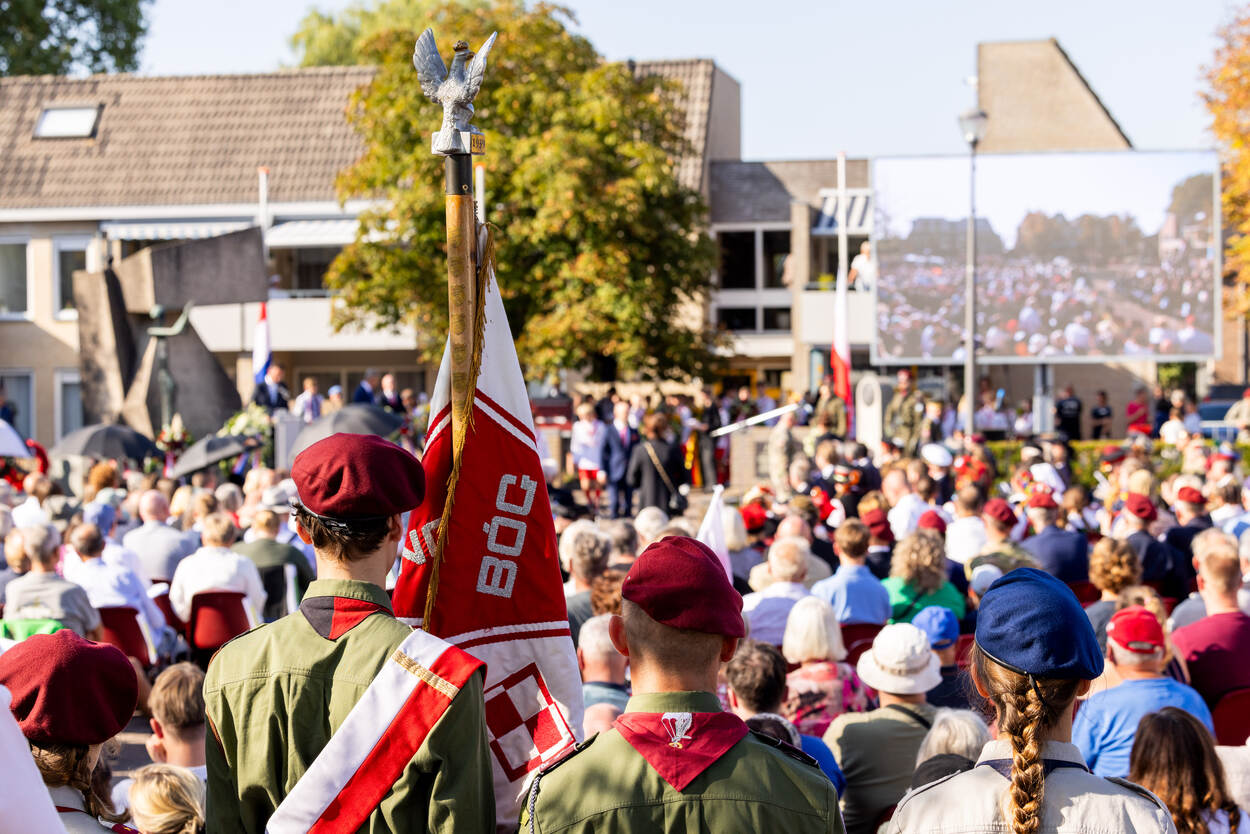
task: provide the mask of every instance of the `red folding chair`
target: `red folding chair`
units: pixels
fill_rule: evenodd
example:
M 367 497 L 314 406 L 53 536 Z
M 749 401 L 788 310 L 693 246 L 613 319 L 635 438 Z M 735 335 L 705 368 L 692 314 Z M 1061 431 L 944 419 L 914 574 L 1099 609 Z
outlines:
M 1101 599 L 1101 592 L 1092 582 L 1086 581 L 1068 583 L 1068 586 L 1073 592 L 1082 606 L 1087 606 Z
M 847 656 L 845 662 L 854 667 L 861 655 L 871 648 L 873 640 L 884 626 L 876 624 L 859 623 L 841 626 L 841 630 L 844 645 L 847 650 Z
M 144 667 L 151 667 L 156 661 L 156 651 L 149 633 L 140 619 L 141 613 L 130 606 L 112 606 L 99 608 L 102 630 L 102 641 L 116 647 L 128 656 L 136 658 Z
M 1228 746 L 1242 746 L 1250 736 L 1250 688 L 1231 691 L 1222 696 L 1211 712 L 1218 744 Z
M 185 634 L 187 630 L 186 624 L 174 611 L 167 591 L 156 596 L 152 597 L 153 601 L 161 611 L 165 618 L 167 624 L 176 630 L 179 634 Z
M 233 591 L 203 591 L 192 596 L 190 617 L 187 629 L 187 641 L 193 653 L 201 656 L 209 655 L 233 638 L 251 629 L 254 624 L 247 611 L 244 593 Z
M 960 669 L 967 668 L 970 664 L 970 652 L 975 641 L 975 635 L 971 634 L 961 634 L 958 639 L 956 653 L 957 663 Z

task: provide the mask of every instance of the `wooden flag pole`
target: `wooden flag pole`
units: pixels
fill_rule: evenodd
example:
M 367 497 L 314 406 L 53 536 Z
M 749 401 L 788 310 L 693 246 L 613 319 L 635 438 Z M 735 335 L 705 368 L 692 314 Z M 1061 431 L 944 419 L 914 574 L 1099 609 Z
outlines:
M 453 447 L 458 458 L 467 431 L 472 402 L 467 394 L 477 383 L 471 376 L 475 337 L 474 323 L 476 306 L 480 301 L 476 296 L 476 222 L 472 182 L 472 156 L 466 152 L 446 156 L 446 218 L 447 230 L 449 326 Z

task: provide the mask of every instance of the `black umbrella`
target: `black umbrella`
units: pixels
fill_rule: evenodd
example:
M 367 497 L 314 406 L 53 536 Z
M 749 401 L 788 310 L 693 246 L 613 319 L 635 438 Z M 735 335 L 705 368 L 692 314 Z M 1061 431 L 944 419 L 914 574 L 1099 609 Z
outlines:
M 317 441 L 337 433 L 371 434 L 385 437 L 399 430 L 405 421 L 402 416 L 373 405 L 359 404 L 349 404 L 331 414 L 314 421 L 303 428 L 296 437 L 291 454 L 296 454 Z
M 171 477 L 180 478 L 259 447 L 261 441 L 252 437 L 241 435 L 233 435 L 219 436 L 214 435 L 205 437 L 191 445 L 181 454 L 171 472 Z
M 139 461 L 151 456 L 159 456 L 160 452 L 151 439 L 126 426 L 114 424 L 109 425 L 100 424 L 85 427 L 70 433 L 61 439 L 49 453 L 53 456 L 79 456 L 106 459 L 128 459 Z

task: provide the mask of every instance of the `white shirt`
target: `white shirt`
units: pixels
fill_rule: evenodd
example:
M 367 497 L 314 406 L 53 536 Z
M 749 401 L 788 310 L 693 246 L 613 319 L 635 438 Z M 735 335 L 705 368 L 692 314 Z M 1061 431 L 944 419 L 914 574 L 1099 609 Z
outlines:
M 979 516 L 958 517 L 948 525 L 945 536 L 946 542 L 946 554 L 949 559 L 964 565 L 982 550 L 986 542 L 985 524 Z
M 165 619 L 161 611 L 148 595 L 145 587 L 133 571 L 104 562 L 100 557 L 83 561 L 75 554 L 71 553 L 64 563 L 78 562 L 73 576 L 70 580 L 84 589 L 92 606 L 98 608 L 125 606 L 135 609 L 146 622 L 150 630 L 155 633 L 165 626 Z
M 131 572 L 136 575 L 145 588 L 151 584 L 151 579 L 143 569 L 137 554 L 122 545 L 107 539 L 102 556 L 103 562 L 108 565 L 113 565 Z M 82 563 L 70 547 L 66 546 L 66 551 L 61 564 L 62 577 L 72 582 L 77 582 L 75 575 Z
M 789 614 L 796 602 L 811 594 L 807 586 L 801 583 L 787 582 L 775 582 L 762 591 L 749 593 L 743 597 L 743 611 L 750 625 L 750 639 L 780 646 L 782 641 Z
M 870 291 L 877 278 L 876 266 L 870 257 L 866 256 L 862 253 L 858 253 L 852 260 L 850 267 L 856 271 L 856 289 L 862 291 Z
M 915 531 L 920 516 L 930 508 L 916 493 L 907 493 L 886 515 L 896 539 L 900 540 Z
M 216 590 L 243 592 L 252 615 L 258 623 L 267 597 L 255 564 L 249 559 L 224 547 L 202 547 L 179 563 L 171 583 L 169 595 L 171 605 L 175 613 L 184 621 L 190 621 L 191 599 L 195 594 L 203 591 Z

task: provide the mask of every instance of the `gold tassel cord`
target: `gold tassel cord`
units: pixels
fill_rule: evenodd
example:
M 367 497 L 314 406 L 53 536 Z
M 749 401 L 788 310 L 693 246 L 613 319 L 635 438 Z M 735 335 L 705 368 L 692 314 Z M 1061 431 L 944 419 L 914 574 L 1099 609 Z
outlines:
M 488 271 L 495 268 L 495 258 L 492 229 L 488 224 L 485 228 L 485 241 L 475 276 L 475 301 L 473 343 L 469 379 L 470 383 L 463 393 L 463 409 L 467 422 L 466 430 L 458 435 L 453 431 L 452 467 L 448 477 L 445 502 L 439 524 L 435 550 L 431 562 L 430 580 L 428 585 L 422 627 L 425 631 L 431 631 L 431 620 L 439 584 L 440 570 L 444 557 L 455 493 L 460 474 L 464 445 L 473 428 L 473 406 L 478 378 L 480 373 L 485 331 L 485 299 Z

